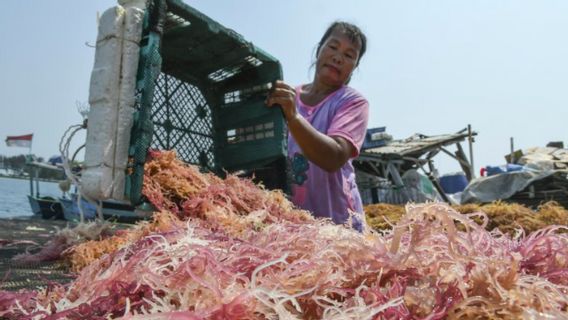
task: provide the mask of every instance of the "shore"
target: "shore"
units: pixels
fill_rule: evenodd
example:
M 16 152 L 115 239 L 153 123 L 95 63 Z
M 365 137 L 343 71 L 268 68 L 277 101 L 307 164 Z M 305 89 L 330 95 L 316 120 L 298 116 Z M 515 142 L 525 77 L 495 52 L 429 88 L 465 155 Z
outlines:
M 63 220 L 47 220 L 36 217 L 19 217 L 15 218 L 0 218 L 0 290 L 16 291 L 22 289 L 37 289 L 41 287 L 45 287 L 54 282 L 61 284 L 69 282 L 75 278 L 70 272 L 68 267 L 62 259 L 54 261 L 36 262 L 22 262 L 11 259 L 15 256 L 28 252 L 33 254 L 38 252 L 61 230 L 67 227 L 72 228 L 77 226 L 79 222 L 71 222 Z M 134 224 L 112 222 L 112 228 L 118 230 L 131 228 Z
M 32 263 L 18 262 L 12 259 L 14 256 L 28 252 L 32 253 L 36 252 L 56 234 L 58 230 L 65 228 L 70 223 L 66 221 L 50 220 L 44 220 L 36 218 L 6 218 L 0 219 L 0 274 L 3 275 L 0 284 L 0 290 L 5 290 L 14 291 L 22 289 L 34 289 L 47 286 L 51 282 L 65 283 L 72 280 L 65 265 L 58 261 L 50 262 Z

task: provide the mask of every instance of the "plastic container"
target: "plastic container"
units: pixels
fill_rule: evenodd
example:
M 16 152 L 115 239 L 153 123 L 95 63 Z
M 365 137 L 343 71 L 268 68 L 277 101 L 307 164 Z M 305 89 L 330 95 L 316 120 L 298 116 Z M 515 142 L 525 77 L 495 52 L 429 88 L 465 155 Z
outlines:
M 243 171 L 254 175 L 255 179 L 269 188 L 278 188 L 288 192 L 287 163 L 287 134 L 285 121 L 279 108 L 267 108 L 264 102 L 273 82 L 282 78 L 281 64 L 276 59 L 251 43 L 234 31 L 223 26 L 179 0 L 148 0 L 143 24 L 136 87 L 136 102 L 129 148 L 125 192 L 131 203 L 135 205 L 143 201 L 141 193 L 143 181 L 144 166 L 148 149 L 168 150 L 175 149 L 179 158 L 185 162 L 199 166 L 203 170 L 223 176 L 227 172 Z
M 445 193 L 449 194 L 453 194 L 458 192 L 462 192 L 468 184 L 467 178 L 463 172 L 458 172 L 460 173 L 456 173 L 444 175 L 439 178 L 441 186 Z
M 381 137 L 380 133 L 385 133 L 385 136 L 387 136 L 385 132 L 386 128 L 387 127 L 378 127 L 374 128 L 371 128 L 367 129 L 367 130 L 363 144 L 362 149 L 367 149 L 380 147 L 386 145 L 387 139 L 380 139 L 382 138 L 377 139 L 377 137 Z
M 484 175 L 486 176 L 490 176 L 503 173 L 507 171 L 506 170 L 500 166 L 486 166 L 485 168 Z
M 510 172 L 521 171 L 524 167 L 525 166 L 514 164 L 505 164 L 507 165 L 497 166 L 486 166 L 484 172 L 483 176 L 490 176 L 503 173 Z

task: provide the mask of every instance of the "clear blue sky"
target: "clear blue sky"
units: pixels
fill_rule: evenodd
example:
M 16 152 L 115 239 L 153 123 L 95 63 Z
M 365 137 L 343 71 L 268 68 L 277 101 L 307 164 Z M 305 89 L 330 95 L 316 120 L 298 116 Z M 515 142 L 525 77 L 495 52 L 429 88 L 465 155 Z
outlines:
M 405 138 L 415 133 L 431 135 L 456 132 L 470 124 L 479 134 L 474 145 L 475 170 L 484 165 L 504 163 L 503 155 L 509 151 L 509 138 L 514 136 L 517 149 L 543 145 L 550 141 L 568 141 L 568 0 L 447 0 L 413 1 L 398 0 L 340 1 L 200 0 L 187 3 L 229 28 L 233 29 L 280 60 L 283 66 L 285 81 L 295 84 L 311 81 L 310 67 L 316 43 L 330 22 L 341 19 L 356 23 L 366 32 L 369 40 L 368 52 L 350 84 L 364 94 L 371 103 L 370 127 L 383 126 L 396 138 Z M 97 30 L 96 16 L 117 2 L 108 0 L 86 1 L 69 0 L 31 1 L 4 1 L 0 15 L 0 136 L 34 133 L 33 152 L 46 158 L 57 153 L 59 141 L 66 128 L 81 121 L 74 102 L 87 100 L 94 50 L 84 43 L 94 44 Z M 442 173 L 459 170 L 457 164 L 441 156 L 437 163 Z M 0 143 L 0 155 L 24 154 L 27 149 L 9 148 Z M 84 134 L 77 137 L 74 146 L 82 145 Z

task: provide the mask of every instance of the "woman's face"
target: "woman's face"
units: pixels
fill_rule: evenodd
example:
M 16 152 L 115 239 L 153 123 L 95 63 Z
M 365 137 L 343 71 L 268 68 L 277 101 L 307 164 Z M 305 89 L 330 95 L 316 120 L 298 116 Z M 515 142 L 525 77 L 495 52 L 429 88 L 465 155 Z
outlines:
M 336 86 L 340 86 L 346 83 L 350 77 L 352 72 L 357 65 L 358 60 L 361 47 L 361 42 L 359 38 L 354 42 L 343 32 L 336 28 L 325 41 L 321 46 L 317 59 L 316 68 L 316 72 L 318 80 L 328 85 Z

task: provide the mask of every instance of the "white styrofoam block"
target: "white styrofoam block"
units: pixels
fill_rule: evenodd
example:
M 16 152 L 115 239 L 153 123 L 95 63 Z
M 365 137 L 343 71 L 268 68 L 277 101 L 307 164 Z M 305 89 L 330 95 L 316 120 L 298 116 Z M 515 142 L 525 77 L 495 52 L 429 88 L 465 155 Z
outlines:
M 91 80 L 89 92 L 89 103 L 93 104 L 101 99 L 109 102 L 113 100 L 114 91 L 118 91 L 120 76 L 120 67 L 122 56 L 122 41 L 121 37 L 124 30 L 124 9 L 115 7 L 105 11 L 99 23 L 99 31 L 95 55 L 93 70 L 91 74 Z M 111 32 L 112 36 L 103 36 L 104 32 L 108 33 Z
M 124 8 L 120 6 L 116 6 L 105 10 L 105 11 L 100 18 L 99 23 L 97 38 L 97 42 L 110 37 L 118 37 L 123 34 L 123 30 Z
M 125 197 L 124 192 L 125 169 L 127 165 L 128 157 L 128 150 L 130 143 L 130 134 L 133 122 L 133 118 L 135 99 L 136 79 L 138 67 L 139 55 L 139 43 L 141 36 L 144 11 L 137 8 L 128 8 L 126 11 L 121 64 L 121 77 L 119 97 L 119 104 L 116 139 L 116 149 L 114 163 L 115 168 L 114 172 L 113 199 L 121 200 Z
M 121 169 L 124 169 L 126 165 L 126 160 L 127 158 L 130 133 L 133 124 L 133 120 L 135 109 L 133 108 L 121 108 L 119 111 L 117 126 L 117 139 L 115 140 L 117 144 L 117 153 L 115 156 L 115 166 Z
M 100 21 L 98 37 L 94 66 L 91 76 L 89 99 L 90 106 L 85 157 L 85 169 L 81 177 L 82 190 L 86 195 L 98 200 L 108 199 L 111 195 L 114 182 L 116 140 L 118 117 L 118 104 L 120 87 L 120 68 L 122 56 L 122 36 L 124 28 L 124 15 L 125 11 L 122 7 L 118 6 L 105 11 Z
M 126 194 L 125 196 L 125 178 L 126 176 L 125 171 L 117 171 L 115 170 L 112 188 L 112 194 L 109 196 L 113 199 L 118 200 L 129 200 L 127 196 Z
M 133 41 L 131 42 L 139 43 L 142 35 L 142 24 L 144 16 L 144 10 L 135 7 L 131 7 L 126 9 L 124 21 L 123 34 L 123 38 L 128 41 Z
M 91 168 L 83 172 L 81 179 L 82 192 L 88 197 L 92 199 L 102 200 L 110 198 L 111 194 L 112 178 L 112 169 L 108 167 L 97 167 L 95 168 Z
M 85 154 L 85 166 L 88 167 L 97 166 L 103 164 L 111 167 L 114 160 L 114 137 L 116 133 L 116 114 L 115 110 L 94 105 L 90 108 L 88 122 L 86 147 Z
M 146 6 L 146 0 L 118 0 L 118 3 L 122 6 L 127 9 L 130 8 L 135 7 L 140 9 L 144 9 Z
M 89 94 L 89 103 L 91 106 L 95 104 L 105 104 L 107 108 L 111 108 L 113 104 L 117 103 L 119 80 L 119 75 L 117 71 L 117 67 L 107 67 L 103 68 L 97 68 L 92 70 Z
M 119 10 L 112 8 L 104 13 L 99 25 L 99 33 L 95 55 L 95 61 L 91 75 L 91 81 L 89 89 L 89 103 L 93 104 L 99 100 L 103 100 L 109 102 L 117 99 L 112 96 L 117 94 L 120 78 L 120 67 L 122 56 L 122 40 L 121 36 L 124 31 L 124 9 Z M 106 29 L 112 29 L 113 33 L 113 37 L 101 37 L 101 33 Z M 112 24 L 112 28 L 108 27 L 109 24 Z M 122 14 L 116 16 L 120 11 Z
M 114 182 L 113 199 L 119 200 L 123 200 L 124 196 L 124 181 L 128 158 L 128 150 L 130 142 L 130 133 L 133 122 L 133 117 L 135 109 L 130 107 L 120 108 L 119 111 L 117 129 L 117 135 L 114 162 Z
M 119 108 L 123 107 L 133 107 L 135 102 L 136 79 L 138 67 L 139 55 L 139 47 L 135 44 L 131 42 L 125 42 L 124 44 L 122 57 L 123 55 L 121 70 L 121 77 L 119 97 Z
M 134 97 L 136 85 L 136 80 L 139 58 L 139 43 L 141 38 L 143 17 L 144 13 L 142 10 L 135 8 L 129 8 L 126 12 L 124 34 L 125 41 L 123 43 L 121 65 L 121 78 L 119 100 L 119 108 L 125 106 L 132 107 L 134 104 Z

